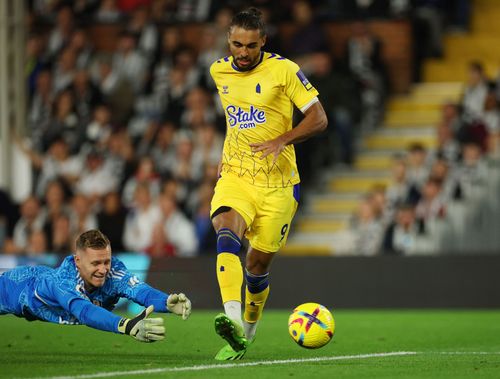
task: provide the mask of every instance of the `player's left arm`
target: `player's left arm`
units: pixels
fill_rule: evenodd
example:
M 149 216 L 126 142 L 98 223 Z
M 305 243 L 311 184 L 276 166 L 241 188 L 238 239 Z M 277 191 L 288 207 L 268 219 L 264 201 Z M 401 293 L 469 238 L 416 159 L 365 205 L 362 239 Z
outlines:
M 294 128 L 286 132 L 271 140 L 249 144 L 253 152 L 262 152 L 261 158 L 262 160 L 272 153 L 273 159 L 274 164 L 287 145 L 303 142 L 311 137 L 320 133 L 326 129 L 327 125 L 327 117 L 322 105 L 317 97 L 318 92 L 309 82 L 298 66 L 293 62 L 288 60 L 284 60 L 275 79 L 283 88 L 286 96 L 297 106 L 305 116 L 301 122 Z
M 146 307 L 153 305 L 156 312 L 170 312 L 181 316 L 184 320 L 188 318 L 191 313 L 191 301 L 183 293 L 175 294 L 168 294 L 153 287 L 144 282 L 140 281 L 136 276 L 129 272 L 125 266 L 120 260 L 113 258 L 113 265 L 111 271 L 111 280 L 113 280 L 113 286 L 118 296 L 126 298 Z
M 320 133 L 326 129 L 327 125 L 327 118 L 324 110 L 321 104 L 318 100 L 307 109 L 304 113 L 305 117 L 297 126 L 274 139 L 262 142 L 254 143 L 250 144 L 253 152 L 263 152 L 259 159 L 263 159 L 271 154 L 274 156 L 273 163 L 275 163 L 278 157 L 287 145 L 303 142 L 311 137 Z

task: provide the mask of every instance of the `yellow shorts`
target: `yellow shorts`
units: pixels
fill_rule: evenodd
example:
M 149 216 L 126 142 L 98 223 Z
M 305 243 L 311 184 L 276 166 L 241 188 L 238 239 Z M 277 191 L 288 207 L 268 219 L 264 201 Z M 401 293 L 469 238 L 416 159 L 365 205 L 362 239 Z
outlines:
M 214 194 L 211 204 L 211 215 L 218 209 L 223 206 L 232 208 L 242 216 L 247 225 L 245 236 L 253 248 L 266 252 L 273 253 L 278 251 L 285 245 L 292 221 L 298 205 L 298 197 L 299 185 L 282 188 L 267 188 L 254 186 L 238 177 L 226 174 L 219 179 L 216 185 Z

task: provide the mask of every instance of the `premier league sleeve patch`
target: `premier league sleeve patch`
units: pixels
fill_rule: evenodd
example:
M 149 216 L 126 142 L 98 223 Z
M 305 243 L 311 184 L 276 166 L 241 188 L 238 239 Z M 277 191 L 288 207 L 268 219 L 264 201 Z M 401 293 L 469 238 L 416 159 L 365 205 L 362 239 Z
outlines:
M 313 88 L 311 84 L 308 80 L 304 74 L 300 69 L 296 74 L 299 79 L 305 88 L 305 89 L 309 91 L 309 90 Z

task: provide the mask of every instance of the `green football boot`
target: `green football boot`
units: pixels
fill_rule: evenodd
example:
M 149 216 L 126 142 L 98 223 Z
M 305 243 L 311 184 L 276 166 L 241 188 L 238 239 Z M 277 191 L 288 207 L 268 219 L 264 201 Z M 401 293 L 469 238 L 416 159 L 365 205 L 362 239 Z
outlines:
M 220 361 L 233 360 L 241 360 L 247 351 L 247 349 L 243 349 L 243 350 L 237 352 L 233 350 L 229 344 L 223 346 L 216 355 L 215 359 Z
M 215 317 L 215 329 L 217 333 L 226 341 L 233 352 L 240 352 L 246 350 L 248 343 L 244 333 L 243 327 L 238 323 L 232 320 L 225 314 L 221 313 Z M 223 352 L 221 350 L 219 353 Z

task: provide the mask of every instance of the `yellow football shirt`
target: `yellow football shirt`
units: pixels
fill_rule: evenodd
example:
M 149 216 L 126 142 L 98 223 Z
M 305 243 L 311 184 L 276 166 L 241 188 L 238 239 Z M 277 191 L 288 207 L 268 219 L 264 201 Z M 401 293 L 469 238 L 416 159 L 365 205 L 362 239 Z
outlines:
M 285 58 L 273 53 L 262 52 L 259 64 L 249 71 L 240 71 L 233 63 L 233 57 L 225 57 L 213 63 L 209 71 L 216 84 L 225 114 L 227 127 L 222 160 L 222 176 L 226 173 L 236 175 L 257 186 L 272 188 L 287 187 L 300 182 L 293 145 L 287 145 L 274 165 L 272 155 L 260 160 L 261 153 L 253 153 L 249 144 L 273 139 L 292 129 L 293 104 L 303 111 L 317 100 L 318 92 L 308 81 L 297 64 Z

